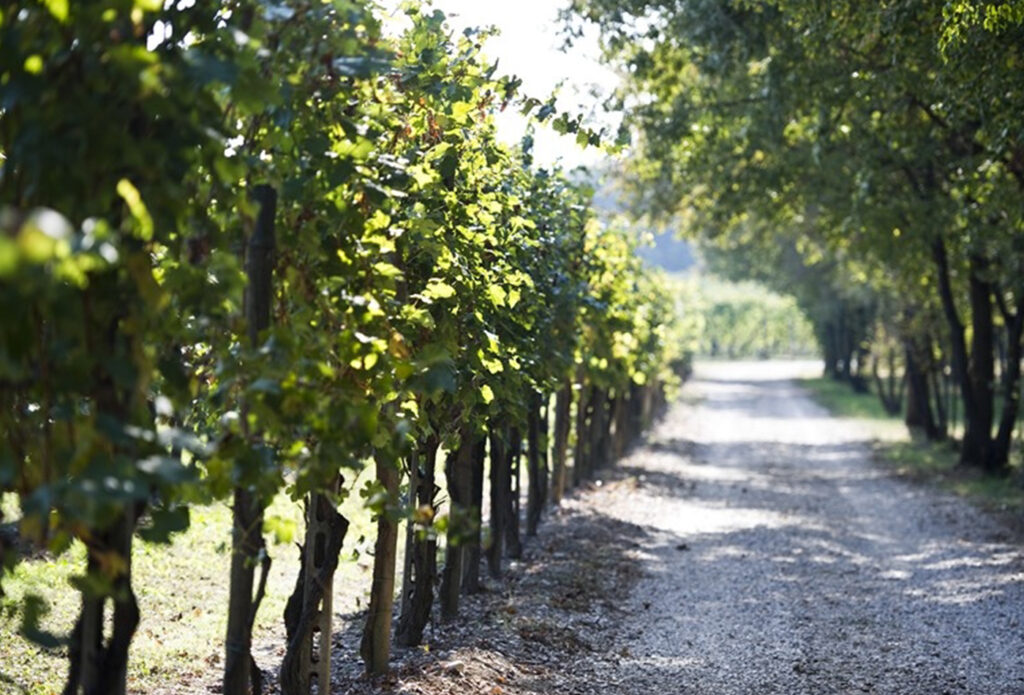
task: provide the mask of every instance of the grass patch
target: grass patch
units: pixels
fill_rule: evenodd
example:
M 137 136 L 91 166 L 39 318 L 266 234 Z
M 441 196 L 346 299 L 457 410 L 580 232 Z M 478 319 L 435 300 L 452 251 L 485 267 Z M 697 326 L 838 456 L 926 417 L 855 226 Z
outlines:
M 129 654 L 128 690 L 132 693 L 156 694 L 204 691 L 222 668 L 229 579 L 231 514 L 227 503 L 192 508 L 190 529 L 174 537 L 170 545 L 155 545 L 136 539 L 133 551 L 133 583 L 140 606 L 141 620 Z M 77 541 L 70 550 L 57 557 L 42 554 L 23 560 L 3 581 L 4 597 L 0 599 L 0 695 L 49 695 L 61 692 L 67 669 L 66 648 L 42 649 L 19 635 L 21 599 L 32 594 L 43 597 L 48 606 L 41 627 L 58 635 L 69 635 L 81 603 L 78 592 L 69 584 L 69 578 L 84 571 L 85 548 Z M 254 631 L 254 641 L 272 648 L 256 652 L 257 661 L 266 669 L 278 666 L 284 641 L 282 618 L 285 603 L 292 590 L 299 565 L 296 541 L 302 540 L 302 506 L 281 494 L 266 512 L 295 527 L 296 538 L 275 544 L 271 535 L 268 549 L 273 559 L 267 590 Z M 358 494 L 353 491 L 340 510 L 351 521 L 335 580 L 335 615 L 348 613 L 364 605 L 369 591 L 373 526 Z M 20 517 L 14 495 L 2 495 L 0 499 L 6 522 Z M 354 481 L 356 489 L 372 470 Z
M 802 379 L 798 382 L 817 402 L 839 418 L 858 421 L 874 442 L 873 447 L 877 460 L 890 467 L 900 476 L 936 485 L 990 511 L 1024 513 L 1024 489 L 1019 458 L 1015 463 L 1009 476 L 997 476 L 959 466 L 957 452 L 951 442 L 933 442 L 911 437 L 900 417 L 888 414 L 875 393 L 856 393 L 846 384 L 826 378 Z
M 839 382 L 830 378 L 821 377 L 798 380 L 799 385 L 808 391 L 816 401 L 838 417 L 888 421 L 896 419 L 885 410 L 877 396 L 873 393 L 856 393 L 846 382 Z
M 899 475 L 912 479 L 935 482 L 945 489 L 970 500 L 983 508 L 993 511 L 1020 513 L 1024 512 L 1024 487 L 1021 483 L 1020 470 L 1016 467 L 1007 477 L 988 474 L 982 471 L 959 466 L 957 452 L 949 442 L 933 442 L 909 439 L 901 442 L 887 442 L 876 446 L 880 459 L 893 467 Z

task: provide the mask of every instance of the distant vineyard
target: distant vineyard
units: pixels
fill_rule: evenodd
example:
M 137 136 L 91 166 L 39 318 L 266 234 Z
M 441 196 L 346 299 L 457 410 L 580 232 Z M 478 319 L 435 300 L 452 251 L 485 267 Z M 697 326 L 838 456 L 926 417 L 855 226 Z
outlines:
M 810 357 L 819 355 L 819 348 L 812 326 L 792 298 L 779 295 L 755 283 L 729 283 L 710 276 L 703 276 L 693 280 L 697 285 L 691 306 L 699 307 L 702 323 L 698 354 L 714 358 L 729 358 Z

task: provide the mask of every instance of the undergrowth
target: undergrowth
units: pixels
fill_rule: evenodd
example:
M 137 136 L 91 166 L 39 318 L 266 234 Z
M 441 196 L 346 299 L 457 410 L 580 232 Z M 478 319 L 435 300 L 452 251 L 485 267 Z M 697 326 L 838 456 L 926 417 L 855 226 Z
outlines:
M 839 418 L 857 420 L 865 429 L 874 442 L 875 458 L 904 477 L 937 485 L 986 509 L 1024 515 L 1024 472 L 1019 454 L 1014 458 L 1010 473 L 1005 476 L 990 474 L 958 465 L 958 454 L 953 441 L 931 442 L 911 435 L 903 424 L 900 415 L 888 414 L 875 393 L 856 393 L 846 384 L 827 378 L 801 379 L 800 384 L 817 402 Z

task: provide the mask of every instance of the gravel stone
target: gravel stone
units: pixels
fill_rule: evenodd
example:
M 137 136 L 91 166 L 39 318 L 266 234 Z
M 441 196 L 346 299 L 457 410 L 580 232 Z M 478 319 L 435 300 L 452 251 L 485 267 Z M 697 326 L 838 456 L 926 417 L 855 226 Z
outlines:
M 700 404 L 676 406 L 641 447 L 619 466 L 637 478 L 637 490 L 628 496 L 594 492 L 586 501 L 614 519 L 640 525 L 648 531 L 646 573 L 631 593 L 618 649 L 625 656 L 594 674 L 626 693 L 1024 693 L 1024 557 L 1003 526 L 960 499 L 898 479 L 871 462 L 870 443 L 855 423 L 832 419 L 790 380 L 808 370 L 805 363 L 702 364 L 687 390 Z

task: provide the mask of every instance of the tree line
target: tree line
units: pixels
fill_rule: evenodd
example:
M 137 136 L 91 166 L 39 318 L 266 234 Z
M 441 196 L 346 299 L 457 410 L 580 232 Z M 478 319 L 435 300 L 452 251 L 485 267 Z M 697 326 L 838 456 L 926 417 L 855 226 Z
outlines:
M 436 606 L 443 620 L 458 616 L 460 596 L 479 587 L 481 566 L 500 577 L 504 559 L 521 554 L 521 527 L 534 534 L 546 505 L 617 457 L 651 420 L 687 365 L 676 300 L 661 278 L 640 265 L 628 231 L 600 224 L 590 208 L 591 191 L 562 172 L 534 167 L 529 136 L 515 149 L 496 140 L 493 116 L 514 107 L 585 145 L 602 141 L 580 119 L 528 95 L 480 54 L 485 32 L 451 35 L 440 12 L 406 2 L 407 27 L 395 36 L 383 31 L 373 3 L 246 0 L 218 3 L 165 3 L 160 0 L 0 2 L 0 492 L 17 494 L 19 543 L 0 547 L 5 570 L 19 561 L 25 541 L 61 554 L 77 541 L 87 548 L 86 566 L 72 579 L 82 605 L 71 635 L 50 634 L 39 624 L 44 596 L 22 604 L 22 634 L 48 647 L 67 645 L 69 664 L 65 693 L 123 693 L 130 644 L 141 619 L 130 572 L 133 538 L 162 542 L 189 525 L 189 509 L 229 500 L 233 518 L 223 693 L 261 692 L 264 676 L 252 658 L 252 630 L 271 560 L 263 535 L 266 505 L 283 493 L 305 508 L 306 525 L 296 586 L 285 611 L 287 642 L 279 679 L 284 693 L 308 693 L 329 683 L 332 580 L 348 524 L 336 508 L 360 470 L 372 465 L 374 478 L 359 491 L 377 523 L 371 598 L 360 649 L 369 673 L 386 671 L 391 643 L 418 645 Z M 407 523 L 400 610 L 395 609 L 399 523 Z M 490 519 L 481 519 L 485 471 L 489 474 Z M 522 464 L 528 481 L 525 515 L 520 511 Z
M 907 425 L 934 440 L 951 436 L 957 412 L 964 417 L 958 453 L 962 464 L 1001 474 L 1010 470 L 1014 428 L 1019 415 L 1024 293 L 1024 2 L 991 0 L 852 2 L 709 0 L 575 0 L 564 15 L 570 38 L 589 22 L 599 26 L 607 58 L 629 75 L 609 106 L 627 111 L 624 129 L 635 135 L 630 176 L 638 209 L 670 222 L 703 242 L 715 268 L 731 277 L 759 279 L 796 298 L 814 326 L 830 374 L 863 391 L 873 382 L 889 410 L 904 412 Z

